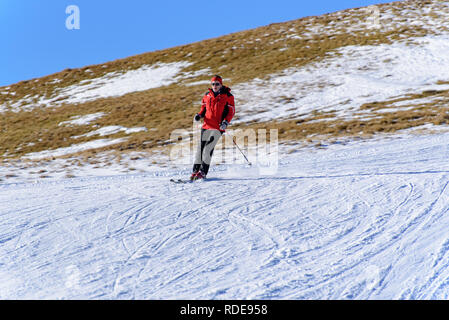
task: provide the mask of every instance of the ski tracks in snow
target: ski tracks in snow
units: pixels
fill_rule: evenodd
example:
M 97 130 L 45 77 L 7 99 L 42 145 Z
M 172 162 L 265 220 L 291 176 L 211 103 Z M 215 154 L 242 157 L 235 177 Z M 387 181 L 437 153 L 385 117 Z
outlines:
M 193 299 L 428 299 L 447 298 L 449 278 L 449 240 L 446 229 L 449 222 L 449 169 L 443 166 L 447 158 L 445 139 L 425 137 L 408 142 L 399 140 L 372 142 L 362 146 L 339 146 L 329 150 L 295 154 L 280 164 L 280 176 L 255 176 L 242 169 L 238 178 L 221 171 L 212 172 L 210 181 L 179 185 L 168 182 L 169 178 L 145 175 L 81 178 L 35 184 L 0 185 L 0 298 L 26 298 Z

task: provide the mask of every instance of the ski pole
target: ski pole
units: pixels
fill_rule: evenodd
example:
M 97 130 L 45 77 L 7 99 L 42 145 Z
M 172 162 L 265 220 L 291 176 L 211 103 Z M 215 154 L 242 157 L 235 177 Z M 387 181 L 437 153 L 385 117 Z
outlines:
M 246 156 L 242 151 L 236 142 L 236 138 L 237 137 L 233 136 L 233 142 L 240 152 L 244 157 L 246 161 L 247 161 L 250 166 L 252 165 L 251 163 Z

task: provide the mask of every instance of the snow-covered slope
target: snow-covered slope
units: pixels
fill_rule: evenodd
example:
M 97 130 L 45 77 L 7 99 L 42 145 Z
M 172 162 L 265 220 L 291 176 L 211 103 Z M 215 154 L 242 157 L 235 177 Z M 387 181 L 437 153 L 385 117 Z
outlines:
M 346 145 L 334 144 L 323 150 L 303 150 L 286 156 L 280 161 L 278 174 L 270 176 L 259 176 L 252 170 L 234 165 L 215 167 L 208 181 L 182 185 L 170 184 L 169 177 L 187 173 L 169 169 L 162 175 L 142 174 L 68 179 L 60 181 L 0 185 L 0 299 L 29 298 L 180 299 L 448 299 L 449 238 L 447 232 L 449 221 L 449 149 L 447 145 L 449 133 L 431 136 L 411 136 L 367 142 L 353 142 Z

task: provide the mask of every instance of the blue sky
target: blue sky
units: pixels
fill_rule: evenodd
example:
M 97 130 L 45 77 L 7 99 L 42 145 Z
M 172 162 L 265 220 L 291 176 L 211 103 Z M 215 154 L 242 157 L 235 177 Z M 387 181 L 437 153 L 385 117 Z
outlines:
M 282 22 L 307 16 L 323 14 L 349 8 L 389 2 L 377 0 L 324 0 L 302 1 L 297 0 L 255 1 L 232 0 L 218 1 L 159 1 L 137 0 L 116 1 L 95 0 L 0 0 L 0 80 L 0 87 L 20 81 L 43 76 L 66 69 L 101 63 L 142 53 L 176 46 L 253 28 L 277 22 Z M 80 10 L 80 30 L 70 30 L 66 29 L 66 8 L 70 5 L 77 5 Z

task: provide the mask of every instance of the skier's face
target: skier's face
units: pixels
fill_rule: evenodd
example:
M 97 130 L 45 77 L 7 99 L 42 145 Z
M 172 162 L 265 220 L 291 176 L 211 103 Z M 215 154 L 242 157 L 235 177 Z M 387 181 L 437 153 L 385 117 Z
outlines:
M 218 92 L 221 88 L 223 86 L 219 83 L 221 82 L 215 81 L 211 83 L 211 85 L 213 89 L 214 92 Z

